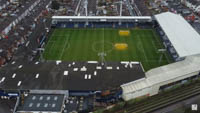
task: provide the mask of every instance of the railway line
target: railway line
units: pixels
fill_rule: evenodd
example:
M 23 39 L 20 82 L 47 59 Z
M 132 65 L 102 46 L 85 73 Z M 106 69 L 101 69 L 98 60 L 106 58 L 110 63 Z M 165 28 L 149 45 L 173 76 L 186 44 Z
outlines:
M 129 105 L 125 108 L 124 106 L 124 109 L 117 112 L 118 113 L 125 113 L 123 112 L 130 113 L 150 113 L 157 110 L 170 105 L 184 100 L 189 98 L 200 94 L 200 82 L 194 82 L 196 83 L 192 83 L 186 86 L 181 87 L 172 91 L 170 91 L 166 92 L 166 91 L 154 96 L 150 97 L 147 99 L 141 100 L 141 101 L 131 105 Z

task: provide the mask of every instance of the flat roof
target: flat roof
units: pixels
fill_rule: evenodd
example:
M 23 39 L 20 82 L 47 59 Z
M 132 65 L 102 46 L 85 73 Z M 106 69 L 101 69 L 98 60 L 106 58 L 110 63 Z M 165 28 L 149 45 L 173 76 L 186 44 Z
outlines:
M 130 67 L 125 68 L 125 64 L 121 64 L 120 62 L 107 62 L 106 67 L 102 67 L 99 63 L 93 62 L 60 62 L 57 66 L 56 61 L 48 61 L 43 63 L 33 62 L 25 62 L 21 63 L 16 61 L 15 64 L 10 64 L 0 69 L 0 88 L 5 89 L 19 89 L 24 90 L 28 89 L 33 90 L 37 89 L 54 90 L 74 90 L 87 91 L 106 90 L 115 88 L 120 87 L 121 84 L 127 83 L 144 77 L 145 75 L 143 70 L 140 64 L 135 64 Z M 85 66 L 85 68 L 82 67 Z
M 198 75 L 200 68 L 200 55 L 196 55 L 187 57 L 186 58 L 185 60 L 170 64 L 156 68 L 150 70 L 145 73 L 147 77 L 122 85 L 121 86 L 123 90 L 123 94 L 126 100 L 128 100 L 132 97 L 129 95 L 133 92 L 147 88 L 151 89 L 151 87 L 157 84 L 164 83 L 162 84 L 169 83 L 166 81 L 170 81 L 173 82 L 187 78 L 196 75 L 190 73 L 197 73 Z
M 181 16 L 180 15 L 168 12 L 164 13 L 163 13 L 156 15 L 155 16 L 155 17 L 157 21 L 162 28 L 165 33 L 171 42 L 179 56 L 180 57 L 184 57 L 197 54 L 200 54 L 200 36 L 190 24 Z
M 151 16 L 53 16 L 52 19 L 117 19 L 115 20 L 124 19 L 144 19 L 151 20 L 152 19 Z
M 21 105 L 17 107 L 17 112 L 34 112 L 32 111 L 36 112 L 40 111 L 45 112 L 61 112 L 62 110 L 63 105 L 64 101 L 64 95 L 52 94 L 29 94 L 28 96 L 24 98 L 24 103 Z

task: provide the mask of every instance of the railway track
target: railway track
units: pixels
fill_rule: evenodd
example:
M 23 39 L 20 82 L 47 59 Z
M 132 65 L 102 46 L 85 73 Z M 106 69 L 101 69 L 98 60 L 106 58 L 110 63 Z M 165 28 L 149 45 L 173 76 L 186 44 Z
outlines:
M 127 107 L 117 113 L 124 113 L 122 112 L 131 113 L 149 113 L 162 108 L 167 106 L 178 102 L 189 98 L 200 94 L 200 82 L 196 82 L 198 83 L 194 83 L 191 85 L 185 86 L 169 92 L 165 92 L 161 94 L 156 95 L 151 97 L 147 100 L 143 100 L 140 102 L 134 104 L 128 107 Z

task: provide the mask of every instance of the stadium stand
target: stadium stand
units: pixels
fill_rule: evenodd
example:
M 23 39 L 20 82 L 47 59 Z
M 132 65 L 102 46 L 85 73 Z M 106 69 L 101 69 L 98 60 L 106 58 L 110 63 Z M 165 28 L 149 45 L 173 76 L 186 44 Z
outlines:
M 191 25 L 181 16 L 172 13 L 166 12 L 168 13 L 164 13 L 156 15 L 155 17 L 160 27 L 161 28 L 157 28 L 164 42 L 164 44 L 172 55 L 175 61 L 177 61 L 183 59 L 184 57 L 193 55 L 198 54 L 200 53 L 200 48 L 199 44 L 200 40 L 200 36 L 199 35 Z M 175 25 L 177 26 L 174 26 Z M 188 43 L 189 42 L 191 43 Z
M 200 65 L 200 56 L 198 55 L 194 56 L 190 56 L 185 59 L 185 60 L 174 63 L 164 66 L 153 69 L 145 73 L 146 77 L 139 80 L 135 81 L 122 85 L 121 85 L 123 92 L 123 99 L 126 100 L 130 100 L 130 99 L 139 97 L 144 96 L 151 96 L 157 94 L 158 94 L 159 90 L 160 87 L 167 84 L 171 83 L 198 75 L 199 77 Z
M 90 27 L 99 28 L 131 28 L 139 25 L 141 28 L 151 28 L 152 24 L 151 23 L 152 20 L 151 17 L 147 16 L 140 16 L 142 17 L 136 16 L 135 17 L 125 16 L 121 17 L 117 16 L 108 17 L 100 16 L 97 17 L 93 16 L 82 16 L 78 17 L 68 16 L 53 16 L 52 19 L 52 26 L 60 27 L 71 28 L 75 28 L 75 24 L 78 24 L 82 28 L 92 28 Z M 137 21 L 138 23 L 134 22 Z M 85 21 L 86 20 L 88 21 Z M 149 26 L 150 24 L 150 27 Z

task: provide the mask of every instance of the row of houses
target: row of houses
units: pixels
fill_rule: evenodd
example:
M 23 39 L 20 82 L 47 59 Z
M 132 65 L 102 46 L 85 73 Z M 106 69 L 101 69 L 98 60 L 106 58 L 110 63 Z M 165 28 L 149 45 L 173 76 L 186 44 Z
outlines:
M 195 12 L 195 13 L 200 14 L 200 0 L 181 0 L 181 4 L 182 3 L 189 8 Z

